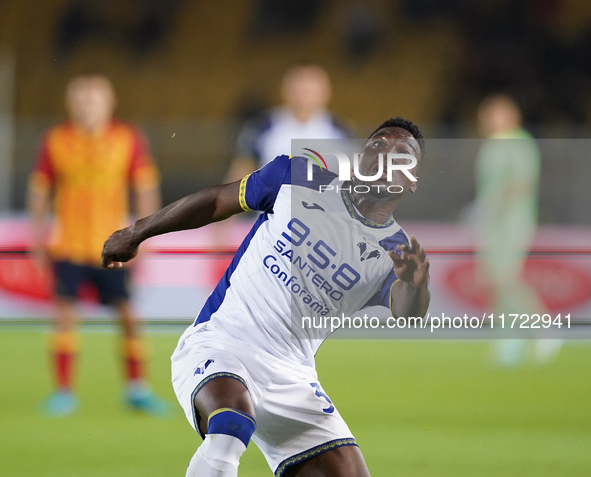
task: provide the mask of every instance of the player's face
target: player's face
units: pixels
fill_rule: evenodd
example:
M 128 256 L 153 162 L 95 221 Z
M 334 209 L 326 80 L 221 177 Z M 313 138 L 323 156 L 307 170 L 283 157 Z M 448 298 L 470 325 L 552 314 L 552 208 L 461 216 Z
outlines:
M 509 100 L 503 99 L 499 99 L 484 107 L 479 110 L 478 119 L 478 128 L 482 137 L 487 138 L 493 135 L 507 131 L 519 127 L 521 122 L 520 113 L 515 104 Z
M 322 109 L 326 106 L 330 96 L 330 84 L 326 73 L 322 70 L 311 67 L 309 68 L 304 68 L 285 81 L 283 88 L 283 94 L 285 103 L 296 113 L 300 112 L 310 114 Z
M 393 170 L 392 175 L 392 181 L 387 182 L 387 167 L 386 162 L 388 153 L 408 154 L 413 155 L 419 163 L 421 158 L 420 146 L 412 134 L 403 128 L 382 128 L 367 141 L 360 156 L 359 165 L 359 172 L 365 176 L 373 176 L 378 172 L 380 164 L 380 153 L 384 162 L 382 169 L 383 173 L 379 179 L 371 182 L 362 182 L 354 176 L 353 182 L 357 184 L 380 185 L 384 187 L 372 187 L 369 195 L 379 199 L 399 198 L 408 191 L 415 192 L 419 181 L 413 182 L 400 170 Z M 385 188 L 390 185 L 396 185 L 402 188 L 402 192 L 390 192 Z M 408 159 L 393 159 L 393 163 L 408 164 Z M 418 165 L 408 171 L 418 179 L 417 171 Z
M 70 86 L 67 94 L 69 112 L 73 120 L 88 130 L 93 131 L 101 128 L 107 125 L 111 120 L 115 102 L 114 94 L 108 81 L 100 77 L 92 77 L 76 79 Z

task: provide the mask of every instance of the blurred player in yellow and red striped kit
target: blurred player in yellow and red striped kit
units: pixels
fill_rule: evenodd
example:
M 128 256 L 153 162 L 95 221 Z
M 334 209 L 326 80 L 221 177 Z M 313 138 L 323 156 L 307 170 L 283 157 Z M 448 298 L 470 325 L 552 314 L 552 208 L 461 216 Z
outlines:
M 154 213 L 160 207 L 159 174 L 151 156 L 146 139 L 136 127 L 112 118 L 116 100 L 110 81 L 102 75 L 84 75 L 73 78 L 69 83 L 66 97 L 70 120 L 51 128 L 42 139 L 36 165 L 30 177 L 28 204 L 32 219 L 33 243 L 37 261 L 43 267 L 52 267 L 55 279 L 56 327 L 52 342 L 53 364 L 55 369 L 57 390 L 45 403 L 46 410 L 53 415 L 66 415 L 76 410 L 78 401 L 73 392 L 74 363 L 78 347 L 78 338 L 74 331 L 76 303 L 80 284 L 89 282 L 95 287 L 102 304 L 114 307 L 120 317 L 124 335 L 123 352 L 128 381 L 127 400 L 132 407 L 153 412 L 165 411 L 166 405 L 154 396 L 144 379 L 145 350 L 129 300 L 127 271 L 114 275 L 100 268 L 102 244 L 111 233 L 128 222 L 128 198 L 130 189 L 134 192 L 136 214 L 141 217 Z M 54 218 L 49 239 L 45 238 L 45 219 L 53 201 Z

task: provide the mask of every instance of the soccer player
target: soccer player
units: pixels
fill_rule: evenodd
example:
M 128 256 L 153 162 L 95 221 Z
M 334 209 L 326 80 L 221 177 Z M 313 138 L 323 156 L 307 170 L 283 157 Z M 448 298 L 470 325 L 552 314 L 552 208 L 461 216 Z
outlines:
M 104 243 L 103 267 L 117 269 L 137 254 L 140 243 L 151 236 L 203 226 L 254 208 L 262 213 L 195 321 L 182 336 L 172 357 L 173 387 L 191 425 L 205 438 L 188 465 L 186 477 L 237 476 L 239 459 L 252 438 L 263 453 L 276 476 L 369 476 L 368 470 L 352 434 L 319 383 L 313 362 L 317 349 L 332 330 L 303 326 L 303 317 L 351 314 L 367 305 L 386 305 L 394 316 L 424 316 L 429 304 L 428 275 L 429 263 L 424 250 L 413 235 L 410 239 L 391 216 L 406 193 L 417 190 L 416 176 L 423 156 L 423 138 L 419 129 L 410 122 L 398 117 L 384 122 L 369 137 L 359 158 L 358 173 L 349 181 L 340 181 L 334 173 L 309 166 L 303 158 L 282 156 L 238 182 L 213 187 L 184 198 L 114 234 Z M 389 155 L 402 166 L 388 177 L 383 161 Z M 413 159 L 418 162 L 411 170 L 402 170 Z
M 276 157 L 291 149 L 291 139 L 343 139 L 349 137 L 349 133 L 326 108 L 331 96 L 331 85 L 329 76 L 323 68 L 313 64 L 299 64 L 289 69 L 284 75 L 281 87 L 282 105 L 266 112 L 263 116 L 247 121 L 240 133 L 237 141 L 235 157 L 231 164 L 227 176 L 229 182 L 242 179 L 245 175 L 265 165 Z M 328 163 L 329 170 L 333 170 L 332 164 Z
M 479 251 L 479 265 L 484 277 L 492 291 L 492 307 L 496 314 L 507 313 L 545 314 L 545 307 L 534 289 L 523 278 L 524 265 L 537 227 L 537 203 L 541 163 L 540 152 L 534 139 L 522 126 L 521 112 L 513 99 L 502 93 L 483 99 L 478 111 L 478 124 L 481 135 L 486 139 L 478 153 L 475 166 L 478 211 L 476 232 Z M 525 358 L 526 342 L 520 339 L 499 340 L 494 344 L 497 361 L 504 366 L 513 366 L 521 363 Z M 535 359 L 541 363 L 553 359 L 561 348 L 561 340 L 536 340 Z
M 29 181 L 28 206 L 32 218 L 33 244 L 38 264 L 53 270 L 55 278 L 56 325 L 52 343 L 53 362 L 56 378 L 56 391 L 45 403 L 46 412 L 55 416 L 67 415 L 77 410 L 78 402 L 73 390 L 73 378 L 78 339 L 74 329 L 79 285 L 86 281 L 94 285 L 102 303 L 114 307 L 120 317 L 124 335 L 122 352 L 127 376 L 127 400 L 132 407 L 146 411 L 163 412 L 166 405 L 154 396 L 145 380 L 145 348 L 129 301 L 128 274 L 124 269 L 112 274 L 100 267 L 100 255 L 104 241 L 114 229 L 124 226 L 128 219 L 128 190 L 133 189 L 137 216 L 144 217 L 158 210 L 160 202 L 159 176 L 143 135 L 137 128 L 112 118 L 116 99 L 110 81 L 102 75 L 81 75 L 72 79 L 67 87 L 66 100 L 70 120 L 51 128 L 43 137 L 36 165 Z M 45 221 L 53 198 L 54 219 L 49 240 L 45 237 Z

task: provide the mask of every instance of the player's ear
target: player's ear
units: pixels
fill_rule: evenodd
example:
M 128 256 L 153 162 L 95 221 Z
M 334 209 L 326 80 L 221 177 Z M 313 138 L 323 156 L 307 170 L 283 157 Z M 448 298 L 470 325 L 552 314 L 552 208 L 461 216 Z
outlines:
M 419 181 L 419 177 L 415 175 L 417 181 L 412 182 L 411 186 L 409 187 L 409 191 L 414 194 L 418 186 Z

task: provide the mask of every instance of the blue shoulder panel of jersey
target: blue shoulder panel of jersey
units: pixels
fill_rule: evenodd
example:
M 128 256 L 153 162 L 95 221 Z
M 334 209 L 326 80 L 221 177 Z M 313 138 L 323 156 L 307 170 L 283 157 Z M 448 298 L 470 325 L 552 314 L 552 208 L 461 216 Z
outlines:
M 307 176 L 308 170 L 308 159 L 298 156 L 291 158 L 292 165 L 291 166 L 292 171 L 291 176 L 292 185 L 300 186 L 312 189 L 318 190 L 320 185 L 326 185 L 332 182 L 338 175 L 320 167 L 314 164 L 312 167 L 312 181 L 308 180 Z
M 278 193 L 283 184 L 289 184 L 291 181 L 291 162 L 288 155 L 277 156 L 273 161 L 248 176 L 247 175 L 244 193 L 244 199 L 248 207 L 252 210 L 266 211 L 268 212 L 272 210 Z
M 384 306 L 388 308 L 390 307 L 390 291 L 393 284 L 398 279 L 393 268 L 384 281 L 381 289 L 367 302 L 365 306 Z M 405 232 L 401 229 L 395 234 L 379 241 L 379 244 L 387 251 L 393 250 L 400 255 L 401 252 L 396 249 L 397 245 L 402 244 L 409 244 L 409 240 Z
M 387 251 L 394 250 L 400 254 L 396 247 L 401 244 L 406 244 L 410 245 L 409 239 L 406 233 L 401 229 L 397 233 L 391 236 L 385 238 L 379 241 L 379 244 Z

